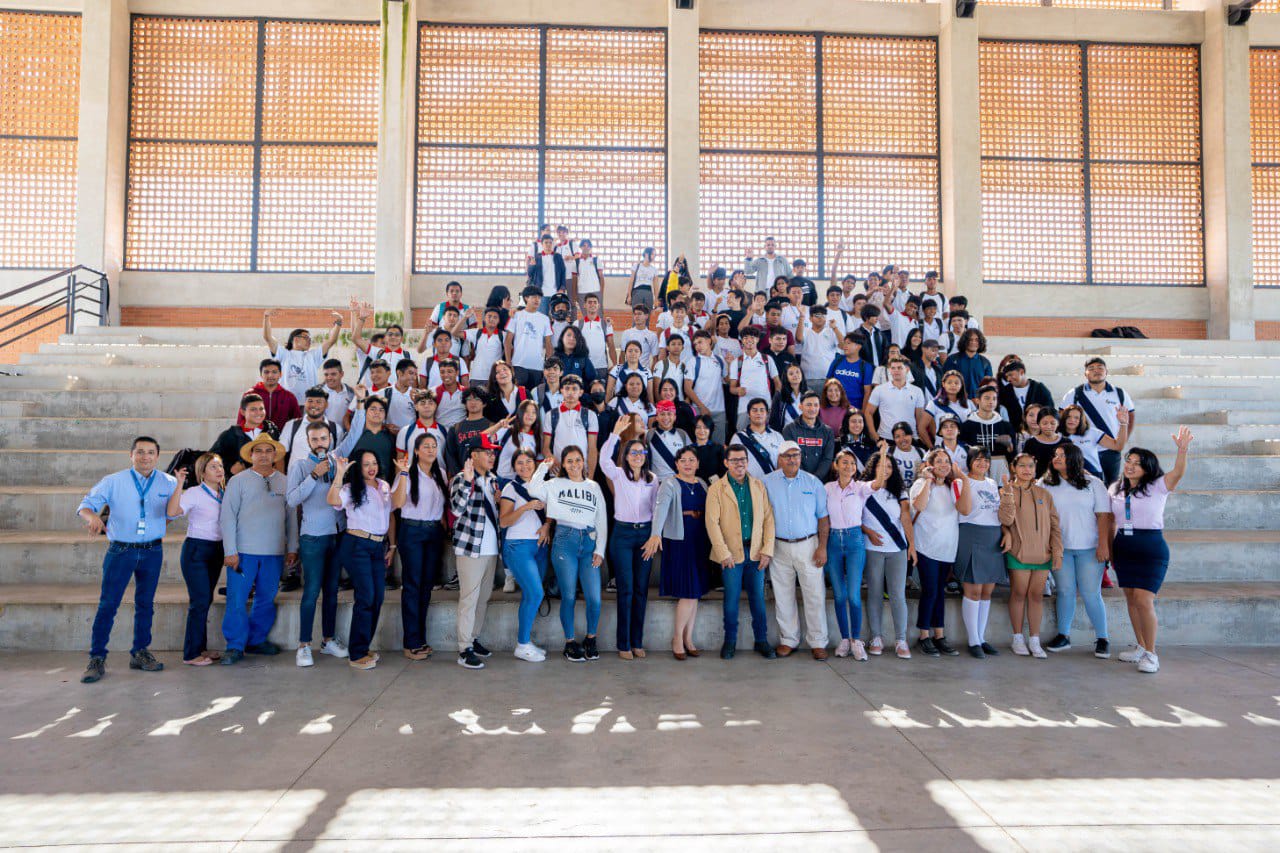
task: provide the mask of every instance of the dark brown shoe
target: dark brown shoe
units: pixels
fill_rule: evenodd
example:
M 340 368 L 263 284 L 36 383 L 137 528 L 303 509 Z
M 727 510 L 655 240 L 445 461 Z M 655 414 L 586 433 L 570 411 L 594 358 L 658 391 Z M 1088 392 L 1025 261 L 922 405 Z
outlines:
M 828 659 L 829 655 L 825 648 L 815 648 L 811 650 L 813 658 L 817 661 L 824 661 Z
M 690 647 L 686 647 L 686 652 L 689 657 L 695 658 L 700 657 L 701 653 L 698 649 Z
M 793 647 L 786 645 L 780 645 L 776 647 L 776 653 L 778 657 L 783 658 L 790 656 L 794 651 Z

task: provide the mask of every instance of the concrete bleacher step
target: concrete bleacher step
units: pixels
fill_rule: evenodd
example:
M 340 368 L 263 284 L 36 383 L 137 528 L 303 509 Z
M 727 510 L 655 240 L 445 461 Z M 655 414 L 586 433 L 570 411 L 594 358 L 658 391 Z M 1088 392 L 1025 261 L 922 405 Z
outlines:
M 58 389 L 21 389 L 7 387 L 6 377 L 0 377 L 0 397 L 7 398 L 0 405 L 14 405 L 22 408 L 4 411 L 4 416 L 95 417 L 184 419 L 208 418 L 213 414 L 224 414 L 229 418 L 237 409 L 241 394 L 253 384 L 245 380 L 241 391 L 206 388 L 199 390 L 177 390 L 157 389 L 141 392 L 137 389 L 64 390 Z
M 1215 583 L 1166 583 L 1160 595 L 1161 645 L 1274 645 L 1276 624 L 1280 624 L 1280 583 L 1219 582 Z M 0 647 L 16 650 L 87 650 L 99 591 L 97 584 L 64 585 L 0 584 Z M 157 592 L 151 649 L 158 652 L 181 650 L 188 596 L 182 584 L 162 584 Z M 456 593 L 435 592 L 427 617 L 428 643 L 436 649 L 439 662 L 450 663 L 456 652 Z M 519 594 L 493 593 L 481 637 L 493 650 L 508 651 L 514 647 Z M 278 616 L 269 637 L 287 653 L 297 644 L 300 593 L 278 594 Z M 713 594 L 705 598 L 695 623 L 694 640 L 702 649 L 717 650 L 723 639 L 720 596 Z M 672 634 L 674 600 L 654 598 L 649 604 L 645 630 L 650 650 L 663 649 Z M 375 648 L 396 653 L 402 645 L 399 592 L 388 592 L 378 625 Z M 132 637 L 132 602 L 128 595 L 116 616 L 110 643 L 114 668 L 123 668 Z M 1121 649 L 1130 636 L 1124 598 L 1116 589 L 1103 591 L 1114 645 Z M 564 643 L 555 606 L 550 615 L 536 619 L 532 640 L 554 652 Z M 612 651 L 616 630 L 614 597 L 607 593 L 599 625 L 600 649 Z M 1010 633 L 1006 606 L 1001 602 L 992 608 L 987 637 L 1003 648 Z M 959 597 L 947 597 L 946 616 L 953 643 L 964 636 Z M 217 598 L 209 619 L 209 647 L 224 648 L 220 627 L 225 602 Z M 351 592 L 339 595 L 338 635 L 345 638 L 350 621 Z M 740 604 L 739 649 L 751 648 L 750 619 L 744 599 Z M 1077 607 L 1073 630 L 1083 648 L 1091 634 L 1083 607 Z M 1049 637 L 1056 632 L 1053 606 L 1046 606 L 1042 634 Z M 770 639 L 776 643 L 777 631 L 769 603 Z M 885 602 L 881 601 L 887 631 L 893 624 Z M 827 625 L 835 626 L 834 611 L 828 598 Z M 909 601 L 909 625 L 914 625 L 915 600 Z M 584 617 L 582 603 L 577 603 L 579 625 Z
M 1280 582 L 1280 562 L 1274 559 L 1280 544 L 1280 530 L 1169 530 L 1167 536 L 1171 550 L 1169 581 L 1261 581 Z M 102 537 L 92 537 L 83 529 L 72 530 L 0 531 L 0 584 L 91 584 L 99 581 L 105 544 Z M 184 534 L 181 524 L 173 524 L 165 541 L 161 581 L 181 584 L 180 555 Z
M 135 436 L 145 434 L 158 438 L 163 448 L 194 447 L 209 447 L 220 432 L 230 425 L 231 417 L 203 420 L 110 417 L 96 418 L 71 418 L 41 417 L 37 419 L 25 418 L 0 418 L 0 447 L 30 449 L 116 449 L 129 446 Z

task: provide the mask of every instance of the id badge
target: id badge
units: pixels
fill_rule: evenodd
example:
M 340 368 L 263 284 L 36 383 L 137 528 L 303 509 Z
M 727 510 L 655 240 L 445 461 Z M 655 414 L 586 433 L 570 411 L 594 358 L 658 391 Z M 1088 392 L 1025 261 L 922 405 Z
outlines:
M 1127 523 L 1123 525 L 1123 535 L 1130 536 L 1134 535 L 1134 528 L 1131 523 Z
M 140 519 L 137 525 L 136 532 L 137 536 L 144 536 L 146 533 L 146 524 L 145 519 Z

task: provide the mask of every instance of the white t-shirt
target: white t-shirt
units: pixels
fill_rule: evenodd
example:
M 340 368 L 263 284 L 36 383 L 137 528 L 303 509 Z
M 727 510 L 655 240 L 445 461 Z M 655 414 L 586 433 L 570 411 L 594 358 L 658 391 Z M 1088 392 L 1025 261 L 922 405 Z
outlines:
M 1095 549 L 1098 544 L 1096 513 L 1111 513 L 1111 503 L 1107 490 L 1100 480 L 1087 473 L 1088 485 L 1086 489 L 1077 489 L 1064 480 L 1055 486 L 1049 486 L 1041 480 L 1040 484 L 1051 494 L 1059 519 L 1064 549 L 1072 550 Z
M 643 358 L 641 365 L 637 367 L 630 367 L 625 362 L 617 364 L 609 371 L 609 375 L 615 380 L 615 394 L 624 395 L 626 379 L 632 375 L 637 375 L 643 380 L 647 389 L 652 378 L 652 372 L 644 365 Z
M 574 262 L 578 277 L 577 287 L 579 296 L 591 293 L 599 293 L 601 289 L 601 280 L 598 271 L 599 258 L 595 255 L 590 258 L 580 259 Z
M 773 360 L 758 352 L 753 356 L 744 355 L 729 365 L 729 379 L 738 381 L 747 393 L 739 399 L 740 410 L 755 398 L 761 398 L 767 401 L 772 400 L 773 392 L 772 380 L 778 378 L 778 373 Z
M 460 384 L 452 393 L 447 392 L 442 385 L 435 388 L 438 405 L 436 416 L 436 421 L 446 429 L 459 423 L 465 416 L 465 407 L 462 401 L 463 388 Z
M 935 398 L 929 400 L 925 406 L 926 412 L 934 419 L 935 425 L 941 422 L 942 418 L 949 416 L 954 417 L 961 423 L 965 422 L 977 408 L 969 402 L 962 405 L 957 402 L 948 402 L 945 409 Z
M 919 469 L 924 460 L 923 453 L 915 445 L 904 451 L 894 445 L 891 454 L 897 466 L 904 483 L 904 488 L 909 490 L 913 484 Z
M 620 353 L 624 351 L 627 344 L 631 341 L 637 341 L 641 347 L 641 364 L 648 366 L 652 364 L 656 356 L 658 345 L 657 333 L 646 328 L 642 329 L 637 329 L 633 327 L 626 330 L 619 335 L 619 343 L 618 348 Z
M 946 330 L 946 325 L 940 318 L 940 314 L 931 321 L 927 321 L 922 319 L 918 322 L 922 332 L 922 342 L 929 340 L 941 341 L 942 337 Z
M 512 366 L 529 370 L 542 371 L 546 358 L 545 342 L 551 336 L 551 325 L 547 316 L 537 311 L 520 310 L 512 313 L 506 331 L 513 336 Z
M 721 313 L 728 310 L 730 289 L 727 286 L 718 292 L 708 287 L 706 292 L 707 306 L 707 310 L 711 313 Z
M 895 310 L 892 314 L 888 314 L 888 325 L 891 335 L 891 342 L 901 347 L 905 346 L 906 341 L 912 330 L 918 327 L 918 323 L 908 317 L 899 310 Z
M 971 513 L 959 515 L 959 523 L 970 524 L 981 526 L 996 527 L 1000 526 L 998 511 L 1000 501 L 999 488 L 993 480 L 988 478 L 978 481 L 970 478 L 968 483 L 971 499 Z
M 469 372 L 473 374 L 476 380 L 487 382 L 494 363 L 504 358 L 504 332 L 499 330 L 492 334 L 482 329 L 473 329 L 465 332 L 465 339 L 472 355 Z M 439 384 L 430 380 L 428 384 Z
M 693 384 L 694 391 L 711 412 L 720 413 L 725 412 L 724 389 L 725 362 L 717 356 L 708 356 L 696 355 L 686 369 L 686 376 Z
M 324 357 L 321 346 L 314 346 L 307 351 L 289 350 L 281 343 L 274 354 L 274 358 L 281 363 L 282 371 L 280 383 L 296 397 L 301 406 L 305 403 L 305 391 L 318 383 Z
M 742 357 L 742 349 L 740 341 L 734 338 L 723 336 L 716 336 L 713 348 L 714 354 L 720 356 L 728 367 L 735 359 Z
M 578 410 L 567 410 L 562 404 L 556 409 L 542 414 L 542 427 L 544 435 L 552 435 L 552 453 L 558 459 L 568 446 L 578 446 L 586 457 L 590 443 L 598 433 L 598 419 L 595 412 L 580 406 Z M 553 421 L 556 425 L 553 431 Z
M 403 392 L 392 385 L 387 417 L 387 421 L 401 429 L 416 421 L 417 415 L 411 397 L 412 387 Z
M 635 275 L 634 288 L 646 287 L 653 288 L 654 280 L 660 272 L 659 268 L 654 264 L 637 264 L 635 268 Z
M 780 325 L 785 328 L 790 332 L 794 333 L 800 322 L 801 316 L 800 309 L 788 303 L 782 307 L 781 312 Z
M 946 313 L 948 305 L 947 297 L 941 292 L 930 293 L 924 291 L 919 294 L 919 298 L 923 315 L 923 306 L 928 302 L 932 302 L 937 305 L 937 310 L 935 316 L 936 320 L 941 321 L 944 317 Z M 926 338 L 930 337 L 926 333 Z
M 577 324 L 588 346 L 592 363 L 598 372 L 602 373 L 608 370 L 609 362 L 608 340 L 613 337 L 614 333 L 611 321 L 607 318 L 598 317 L 593 320 L 587 320 L 584 315 Z
M 925 408 L 924 394 L 920 388 L 908 382 L 901 389 L 890 382 L 875 386 L 869 398 L 869 403 L 877 407 L 880 423 L 877 433 L 886 440 L 892 440 L 892 430 L 895 423 L 904 422 L 911 424 L 914 431 L 916 421 L 915 417 L 916 409 Z
M 541 523 L 536 512 L 532 511 L 522 514 L 516 522 L 506 529 L 506 540 L 536 540 Z M 518 494 L 512 484 L 508 483 L 503 489 L 501 493 L 502 498 L 511 501 L 514 509 L 518 509 L 528 502 Z M 512 479 L 510 476 L 503 479 Z
M 532 451 L 538 458 L 541 454 L 541 448 L 532 434 L 523 431 L 509 438 L 510 429 L 502 428 L 495 434 L 494 439 L 501 445 L 501 449 L 498 453 L 495 471 L 498 477 L 504 480 L 514 479 L 513 459 L 517 451 L 524 449 Z
M 953 465 L 959 472 L 967 474 L 968 470 L 968 454 L 966 446 L 958 442 L 954 449 L 946 447 L 939 437 L 935 446 L 946 451 Z
M 922 479 L 914 482 L 910 490 L 910 497 L 913 503 L 926 487 L 932 490 L 926 508 L 913 516 L 916 552 L 941 562 L 954 562 L 957 552 L 959 515 L 956 506 L 956 498 L 954 489 L 959 487 L 958 481 L 951 486 L 935 484 Z
M 660 388 L 664 380 L 669 379 L 675 383 L 677 388 L 677 399 L 684 401 L 684 382 L 687 376 L 686 365 L 683 360 L 678 364 L 672 364 L 669 359 L 664 359 L 654 365 L 653 376 Z
M 344 414 L 349 410 L 349 405 L 354 398 L 354 391 L 351 387 L 344 384 L 341 389 L 335 390 L 330 388 L 326 385 L 324 389 L 328 398 L 325 416 L 336 423 L 342 423 Z
M 1099 429 L 1091 424 L 1084 435 L 1068 435 L 1067 438 L 1080 449 L 1086 464 L 1092 472 L 1102 473 L 1099 452 L 1101 439 L 1105 434 Z
M 806 379 L 814 380 L 816 379 L 825 380 L 827 372 L 839 351 L 839 337 L 829 324 L 819 332 L 814 330 L 811 325 L 804 330 L 804 338 L 800 345 L 802 371 Z
M 863 508 L 862 525 L 880 535 L 881 544 L 875 545 L 868 536 L 865 544 L 866 550 L 884 553 L 895 553 L 901 550 L 881 523 L 867 506 L 872 500 L 877 503 L 898 533 L 905 542 L 906 536 L 901 524 L 901 504 L 898 496 L 892 495 L 885 487 L 872 492 Z

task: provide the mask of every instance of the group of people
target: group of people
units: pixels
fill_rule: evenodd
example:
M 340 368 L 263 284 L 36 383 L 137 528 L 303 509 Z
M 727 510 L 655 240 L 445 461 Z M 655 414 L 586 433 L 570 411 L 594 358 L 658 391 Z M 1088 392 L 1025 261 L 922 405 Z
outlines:
M 277 589 L 303 589 L 296 663 L 313 666 L 315 608 L 322 610 L 319 651 L 371 670 L 381 658 L 373 646 L 386 587 L 400 587 L 404 656 L 415 661 L 431 657 L 426 621 L 433 589 L 457 589 L 457 663 L 477 670 L 492 653 L 480 639 L 494 588 L 520 593 L 516 658 L 543 661 L 531 633 L 544 597 L 557 597 L 567 661 L 596 661 L 604 580 L 617 595 L 616 653 L 623 659 L 645 658 L 644 628 L 654 562 L 659 566 L 659 595 L 677 599 L 670 648 L 677 661 L 699 656 L 693 630 L 700 598 L 723 588 L 723 659 L 736 656 L 740 597 L 746 591 L 755 651 L 767 658 L 790 656 L 805 642 L 816 660 L 828 659 L 827 585 L 835 602 L 838 656 L 912 655 L 907 620 L 907 583 L 919 588 L 916 651 L 929 656 L 958 655 L 945 626 L 945 593 L 961 592 L 966 648 L 975 659 L 999 654 L 985 635 L 993 589 L 1008 583 L 1012 652 L 1041 658 L 1068 649 L 1077 596 L 1085 602 L 1098 658 L 1111 656 L 1101 589 L 1110 563 L 1124 592 L 1137 644 L 1119 656 L 1144 672 L 1157 672 L 1155 600 L 1169 560 L 1162 527 L 1164 502 L 1185 472 L 1191 433 L 1178 429 L 1176 462 L 1166 474 L 1153 452 L 1127 445 L 1135 423 L 1134 401 L 1109 381 L 1103 359 L 1088 359 L 1084 379 L 1057 400 L 1015 354 L 991 366 L 985 337 L 962 295 L 944 296 L 934 271 L 914 293 L 909 272 L 891 265 L 864 277 L 838 276 L 840 245 L 824 302 L 803 261 L 783 258 L 771 237 L 733 273 L 715 265 L 699 291 L 682 256 L 665 269 L 644 249 L 623 294 L 633 325 L 619 333 L 604 314 L 606 279 L 589 242 L 547 227 L 532 248 L 518 310 L 507 286 L 493 287 L 483 306 L 468 305 L 461 284 L 451 281 L 414 346 L 399 324 L 368 335 L 374 309 L 355 299 L 319 344 L 302 328 L 278 340 L 266 311 L 260 381 L 241 397 L 236 419 L 203 454 L 169 474 L 157 470 L 160 444 L 148 436 L 133 441 L 131 467 L 101 480 L 79 505 L 85 525 L 109 539 L 86 682 L 102 678 L 112 622 L 131 576 L 137 588 L 131 668 L 162 669 L 147 647 L 166 522 L 187 517 L 180 566 L 191 597 L 182 661 L 195 667 L 281 652 L 271 640 Z M 206 625 L 225 568 L 224 652 L 209 649 Z M 1050 571 L 1056 580 L 1057 636 L 1040 643 L 1044 591 Z M 351 588 L 355 603 L 346 644 L 336 634 L 337 593 Z M 349 321 L 355 363 L 328 356 Z M 768 642 L 765 584 L 771 586 L 779 643 Z M 585 632 L 574 623 L 577 594 L 585 603 Z M 893 618 L 892 638 L 882 626 L 885 598 Z

